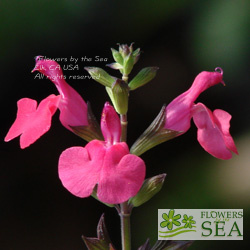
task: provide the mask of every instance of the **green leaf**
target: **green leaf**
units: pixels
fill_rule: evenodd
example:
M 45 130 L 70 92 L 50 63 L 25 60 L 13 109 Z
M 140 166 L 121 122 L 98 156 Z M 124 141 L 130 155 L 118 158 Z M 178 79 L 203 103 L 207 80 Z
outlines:
M 94 80 L 98 82 L 107 87 L 111 87 L 112 85 L 116 80 L 116 78 L 112 76 L 111 76 L 104 70 L 100 68 L 96 67 L 85 67 L 84 69 L 88 71 L 88 72 Z
M 133 206 L 133 207 L 137 207 L 143 204 L 149 200 L 160 191 L 164 183 L 164 182 L 166 175 L 167 174 L 162 174 L 146 179 L 143 184 L 137 195 L 133 197 L 129 200 L 129 204 Z
M 111 47 L 112 55 L 115 61 L 119 64 L 123 65 L 123 58 L 121 54 L 116 50 L 112 48 Z
M 111 68 L 116 70 L 120 70 L 124 68 L 123 67 L 121 64 L 117 63 L 113 63 L 105 65 Z
M 129 85 L 130 90 L 134 90 L 144 85 L 152 80 L 156 75 L 156 73 L 159 68 L 157 67 L 147 67 L 143 69 L 132 79 L 128 85 Z
M 114 249 L 113 247 L 107 231 L 104 219 L 104 214 L 103 214 L 100 219 L 97 228 L 97 238 L 81 236 L 86 245 L 88 249 L 93 250 L 103 250 Z
M 123 69 L 124 75 L 127 75 L 128 76 L 132 70 L 134 65 L 134 61 L 135 61 L 133 56 L 131 52 L 129 55 L 124 58 L 124 62 L 123 64 L 124 68 Z

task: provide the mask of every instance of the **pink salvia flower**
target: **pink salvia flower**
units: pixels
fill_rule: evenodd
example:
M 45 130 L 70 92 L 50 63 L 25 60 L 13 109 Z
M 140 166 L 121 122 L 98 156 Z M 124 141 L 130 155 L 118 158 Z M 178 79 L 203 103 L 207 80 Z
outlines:
M 185 92 L 173 100 L 166 108 L 166 120 L 164 128 L 182 132 L 181 134 L 185 133 L 190 127 L 191 118 L 193 117 L 195 123 L 198 129 L 198 140 L 201 145 L 207 152 L 216 157 L 222 159 L 230 159 L 232 156 L 231 151 L 237 154 L 238 153 L 233 140 L 229 132 L 231 115 L 222 110 L 215 110 L 213 114 L 206 106 L 200 103 L 196 105 L 195 102 L 199 95 L 208 88 L 219 83 L 224 83 L 222 79 L 223 73 L 222 69 L 218 68 L 214 69 L 221 72 L 201 72 L 195 79 L 190 89 Z
M 115 204 L 121 203 L 136 195 L 142 185 L 145 175 L 145 165 L 143 160 L 137 156 L 130 154 L 128 146 L 125 142 L 120 142 L 121 131 L 121 127 L 118 116 L 112 106 L 106 103 L 103 112 L 101 122 L 101 126 L 105 141 L 94 140 L 90 142 L 84 147 L 72 147 L 64 151 L 59 158 L 59 176 L 65 188 L 74 195 L 83 198 L 91 195 L 96 185 L 97 185 L 97 196 L 99 200 L 106 203 Z
M 192 85 L 188 90 L 177 97 L 166 107 L 166 119 L 165 128 L 177 131 L 182 131 L 184 134 L 190 127 L 190 123 L 192 115 L 191 111 L 195 101 L 201 93 L 210 87 L 219 83 L 223 82 L 222 80 L 223 74 L 219 72 L 208 72 L 204 71 L 199 74 L 195 79 Z
M 36 63 L 35 67 L 32 72 L 37 70 L 42 73 L 46 76 L 54 83 L 58 90 L 60 94 L 60 101 L 58 105 L 60 112 L 60 116 L 59 118 L 62 124 L 68 129 L 72 131 L 71 126 L 83 126 L 88 125 L 87 112 L 87 105 L 80 95 L 69 85 L 67 83 L 64 79 L 63 73 L 60 65 L 56 62 L 52 60 L 43 59 L 40 55 L 36 59 Z
M 45 60 L 40 57 L 36 57 L 36 65 L 33 71 L 38 70 L 50 79 L 56 86 L 60 94 L 59 96 L 51 95 L 40 102 L 38 106 L 36 101 L 28 98 L 24 98 L 18 101 L 18 110 L 16 119 L 5 137 L 5 141 L 9 141 L 18 136 L 21 135 L 20 140 L 20 145 L 22 149 L 27 147 L 38 139 L 50 129 L 52 117 L 59 107 L 60 112 L 60 116 L 59 118 L 63 126 L 72 131 L 71 126 L 84 126 L 88 125 L 87 114 L 87 106 L 85 102 L 77 92 L 64 81 L 63 73 L 59 64 L 51 60 Z

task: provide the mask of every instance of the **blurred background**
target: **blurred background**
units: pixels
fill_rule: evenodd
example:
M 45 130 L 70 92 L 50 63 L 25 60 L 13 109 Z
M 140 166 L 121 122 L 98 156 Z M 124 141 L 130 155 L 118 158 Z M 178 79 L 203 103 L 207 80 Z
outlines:
M 120 244 L 119 218 L 115 210 L 104 206 L 92 198 L 82 199 L 73 196 L 61 185 L 57 171 L 58 158 L 63 150 L 72 146 L 84 146 L 85 142 L 65 129 L 58 120 L 58 112 L 54 115 L 51 129 L 34 144 L 22 151 L 19 146 L 19 138 L 5 144 L 3 140 L 16 115 L 16 101 L 24 97 L 28 97 L 40 101 L 52 93 L 57 94 L 57 90 L 49 80 L 36 78 L 31 72 L 35 64 L 34 57 L 40 54 L 50 58 L 92 58 L 91 62 L 79 62 L 79 70 L 64 70 L 65 76 L 78 75 L 87 75 L 83 68 L 87 66 L 103 67 L 111 74 L 119 76 L 118 72 L 108 68 L 104 65 L 113 62 L 109 48 L 118 48 L 117 43 L 135 43 L 134 48 L 140 47 L 143 52 L 131 75 L 132 78 L 141 68 L 148 66 L 158 66 L 159 70 L 155 79 L 144 87 L 131 93 L 129 115 L 128 142 L 130 146 L 148 126 L 158 113 L 164 103 L 168 103 L 178 95 L 188 89 L 196 75 L 203 70 L 212 71 L 219 66 L 224 70 L 224 80 L 227 86 L 218 85 L 201 94 L 198 100 L 211 109 L 221 108 L 232 114 L 231 131 L 240 154 L 225 162 L 214 158 L 202 149 L 196 139 L 196 129 L 194 125 L 186 134 L 153 149 L 142 155 L 147 167 L 147 177 L 167 172 L 166 181 L 162 191 L 153 199 L 139 208 L 133 209 L 132 220 L 132 239 L 133 249 L 137 249 L 149 237 L 152 245 L 157 240 L 157 212 L 159 208 L 244 208 L 244 241 L 197 241 L 188 249 L 249 249 L 250 207 L 250 120 L 249 97 L 250 93 L 249 80 L 249 49 L 250 1 L 244 0 L 177 1 L 173 0 L 159 1 L 142 0 L 126 1 L 102 0 L 89 0 L 79 1 L 73 0 L 13 1 L 1 0 L 0 7 L 0 52 L 1 91 L 0 106 L 1 110 L 0 179 L 0 250 L 74 250 L 87 249 L 81 239 L 81 235 L 95 237 L 97 224 L 101 214 L 105 213 L 106 223 L 112 240 L 119 250 Z M 86 101 L 90 101 L 95 115 L 99 120 L 104 102 L 109 100 L 104 88 L 93 80 L 68 80 Z M 108 61 L 94 61 L 95 55 Z

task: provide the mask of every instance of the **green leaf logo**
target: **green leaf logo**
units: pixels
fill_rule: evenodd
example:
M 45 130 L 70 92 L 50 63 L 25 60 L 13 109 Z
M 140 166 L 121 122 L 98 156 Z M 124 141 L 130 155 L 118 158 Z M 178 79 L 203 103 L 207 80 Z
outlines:
M 182 225 L 181 224 L 178 220 L 182 217 L 181 216 L 180 214 L 174 216 L 175 211 L 172 209 L 171 209 L 168 214 L 168 215 L 165 213 L 162 214 L 162 219 L 163 217 L 164 221 L 160 223 L 160 225 L 162 228 L 166 227 L 170 230 L 174 229 L 173 228 L 173 225 L 178 226 Z

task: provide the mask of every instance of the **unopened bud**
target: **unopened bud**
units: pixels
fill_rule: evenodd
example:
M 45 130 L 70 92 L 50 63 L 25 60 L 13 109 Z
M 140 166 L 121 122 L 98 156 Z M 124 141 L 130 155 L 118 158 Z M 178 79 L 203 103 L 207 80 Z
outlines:
M 133 197 L 129 200 L 129 204 L 130 204 L 135 207 L 137 207 L 143 204 L 149 200 L 160 191 L 163 185 L 165 180 L 166 174 L 162 174 L 146 179 L 143 184 L 140 190 L 137 194 L 137 195 Z
M 111 88 L 106 87 L 107 93 L 108 93 L 117 113 L 122 114 L 126 114 L 128 110 L 128 98 L 129 94 L 128 85 L 123 81 L 119 79 L 118 78 Z
M 130 47 L 126 44 L 123 44 L 119 45 L 119 52 L 122 56 L 124 59 L 130 52 Z

